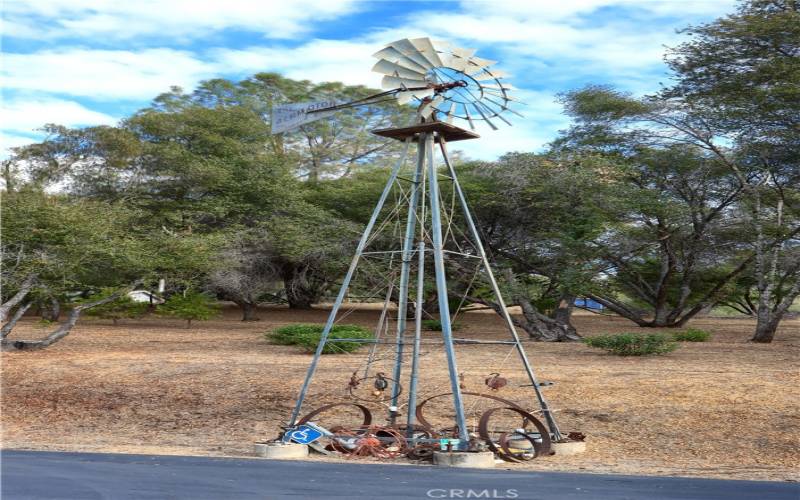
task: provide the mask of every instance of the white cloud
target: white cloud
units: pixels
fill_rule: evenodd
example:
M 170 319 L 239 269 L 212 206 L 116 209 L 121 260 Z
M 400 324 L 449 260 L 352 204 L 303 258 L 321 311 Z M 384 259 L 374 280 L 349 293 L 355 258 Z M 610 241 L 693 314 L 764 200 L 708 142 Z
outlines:
M 138 37 L 181 38 L 185 39 L 207 37 L 210 33 L 228 29 L 242 29 L 262 32 L 270 38 L 291 38 L 307 32 L 315 23 L 335 18 L 353 11 L 359 6 L 357 0 L 274 0 L 266 2 L 247 0 L 206 1 L 190 0 L 146 0 L 124 1 L 94 0 L 13 0 L 4 3 L 5 35 L 28 38 L 102 37 L 99 41 L 126 40 Z
M 539 80 L 553 82 L 573 80 L 577 77 L 618 83 L 629 89 L 640 88 L 639 82 L 630 82 L 647 74 L 651 80 L 653 74 L 665 69 L 662 62 L 665 46 L 676 46 L 683 38 L 674 30 L 703 17 L 708 19 L 734 10 L 735 0 L 558 0 L 507 0 L 501 1 L 468 0 L 460 2 L 461 12 L 430 11 L 409 20 L 413 29 L 469 46 L 492 49 L 498 56 L 503 67 L 525 77 L 533 85 Z M 601 11 L 602 7 L 615 10 Z
M 5 88 L 28 97 L 6 106 L 3 128 L 12 142 L 23 140 L 26 131 L 48 122 L 81 125 L 110 123 L 113 118 L 61 97 L 89 98 L 95 101 L 131 101 L 145 103 L 175 84 L 191 91 L 200 80 L 217 77 L 235 78 L 262 71 L 276 71 L 290 78 L 380 86 L 380 75 L 371 72 L 372 54 L 388 42 L 405 37 L 429 36 L 448 39 L 457 45 L 477 47 L 479 56 L 501 59 L 498 68 L 512 73 L 511 82 L 522 89 L 514 94 L 530 105 L 521 109 L 526 118 L 511 117 L 514 127 L 502 126 L 501 131 L 481 130 L 485 138 L 456 145 L 474 158 L 490 159 L 510 150 L 533 151 L 548 142 L 567 124 L 553 93 L 579 85 L 576 81 L 612 83 L 638 94 L 658 90 L 653 76 L 663 71 L 663 45 L 675 45 L 679 40 L 673 29 L 733 11 L 735 0 L 466 0 L 459 3 L 443 3 L 435 10 L 413 13 L 388 28 L 378 16 L 346 41 L 307 37 L 323 23 L 367 5 L 359 0 L 207 1 L 173 0 L 144 0 L 124 2 L 101 0 L 10 0 L 4 4 L 4 36 L 44 40 L 66 39 L 86 46 L 56 47 L 26 54 L 6 52 L 0 72 Z M 252 37 L 247 48 L 229 48 L 219 33 L 227 29 L 261 32 L 264 39 L 300 39 L 304 42 L 293 47 Z M 205 50 L 178 50 L 179 44 L 202 36 L 208 40 Z
M 470 159 L 491 161 L 509 152 L 534 152 L 539 151 L 548 143 L 554 139 L 556 128 L 542 127 L 535 123 L 516 120 L 513 127 L 502 124 L 502 128 L 497 131 L 491 130 L 488 126 L 480 125 L 476 130 L 482 137 L 478 139 L 458 142 L 449 145 L 449 149 L 461 151 L 466 159 Z
M 3 116 L 2 129 L 24 134 L 33 132 L 48 123 L 54 123 L 71 127 L 83 125 L 113 125 L 119 120 L 107 114 L 92 110 L 74 101 L 44 98 L 28 100 L 24 99 L 3 102 L 1 111 Z
M 290 78 L 311 80 L 316 82 L 339 81 L 349 85 L 366 85 L 380 88 L 380 75 L 369 71 L 373 59 L 370 55 L 380 49 L 380 45 L 368 42 L 356 41 L 314 40 L 294 48 L 268 47 L 252 47 L 240 50 L 228 49 L 221 49 L 211 52 L 217 65 L 229 72 L 250 73 L 258 71 L 277 71 Z
M 3 119 L 0 123 L 0 158 L 8 157 L 11 148 L 22 146 L 43 140 L 45 135 L 40 129 L 49 122 L 69 127 L 101 125 L 113 125 L 118 122 L 118 118 L 88 108 L 79 103 L 72 101 L 44 97 L 22 98 L 4 101 L 0 107 L 0 115 Z
M 136 51 L 120 50 L 100 50 L 77 48 L 64 48 L 25 54 L 6 53 L 1 71 L 5 88 L 30 92 L 34 91 L 90 97 L 101 100 L 126 99 L 139 99 L 148 100 L 176 85 L 190 89 L 201 79 L 216 76 L 216 68 L 189 52 L 165 48 Z
M 12 148 L 23 146 L 37 142 L 36 138 L 0 131 L 0 159 L 4 159 L 9 156 Z
M 500 2 L 492 0 L 461 0 L 462 9 L 475 15 L 493 14 L 544 20 L 566 20 L 596 12 L 598 9 L 611 7 L 642 11 L 651 15 L 677 17 L 718 15 L 731 11 L 736 2 L 735 0 L 560 0 L 555 2 L 551 0 L 504 0 Z
M 667 30 L 654 33 L 651 28 L 626 22 L 617 21 L 596 27 L 574 25 L 568 22 L 543 19 L 528 19 L 507 14 L 490 14 L 484 15 L 431 13 L 420 17 L 416 27 L 427 31 L 438 37 L 459 41 L 467 45 L 490 46 L 503 57 L 502 63 L 521 68 L 544 61 L 554 62 L 554 71 L 569 73 L 572 77 L 577 73 L 602 72 L 606 74 L 632 70 L 639 72 L 644 68 L 661 65 L 665 45 L 674 45 L 680 39 L 673 31 Z
M 452 145 L 452 149 L 460 150 L 470 159 L 493 160 L 506 153 L 514 151 L 527 152 L 539 151 L 556 137 L 558 131 L 567 127 L 569 122 L 568 118 L 561 113 L 562 108 L 553 93 L 522 90 L 513 91 L 513 96 L 526 104 L 524 105 L 512 105 L 513 109 L 521 113 L 523 117 L 507 113 L 503 116 L 513 124 L 509 126 L 496 120 L 499 130 L 493 130 L 488 126 L 479 122 L 476 131 L 481 135 L 481 139 L 459 142 Z M 467 126 L 457 123 L 455 125 Z

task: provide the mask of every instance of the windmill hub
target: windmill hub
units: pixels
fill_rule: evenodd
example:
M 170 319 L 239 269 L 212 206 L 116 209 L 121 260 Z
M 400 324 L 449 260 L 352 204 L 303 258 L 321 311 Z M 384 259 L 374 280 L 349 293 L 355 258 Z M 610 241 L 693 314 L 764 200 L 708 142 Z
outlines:
M 462 87 L 467 87 L 468 83 L 464 80 L 458 80 L 456 81 L 438 84 L 432 84 L 431 88 L 433 88 L 436 93 L 441 93 L 455 88 Z

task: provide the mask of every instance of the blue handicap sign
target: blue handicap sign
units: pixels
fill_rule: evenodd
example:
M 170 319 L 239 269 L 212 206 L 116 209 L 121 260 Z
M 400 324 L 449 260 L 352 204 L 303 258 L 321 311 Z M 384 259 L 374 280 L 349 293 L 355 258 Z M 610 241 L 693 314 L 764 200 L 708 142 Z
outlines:
M 305 425 L 300 425 L 287 433 L 288 438 L 293 441 L 300 444 L 309 444 L 317 440 L 324 435 L 323 433 L 316 429 Z

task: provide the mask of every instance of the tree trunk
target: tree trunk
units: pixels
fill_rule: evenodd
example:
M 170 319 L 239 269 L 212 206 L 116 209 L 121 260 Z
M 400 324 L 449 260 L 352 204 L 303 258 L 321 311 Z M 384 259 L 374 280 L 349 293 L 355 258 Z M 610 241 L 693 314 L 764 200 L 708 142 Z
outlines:
M 305 291 L 301 289 L 299 290 L 295 287 L 287 286 L 286 291 L 287 301 L 290 309 L 312 309 L 312 300 L 308 294 L 304 293 Z
M 759 315 L 754 335 L 751 339 L 752 342 L 761 343 L 770 343 L 773 341 L 780 319 L 770 315 L 765 318 L 763 318 Z
M 652 326 L 651 322 L 644 319 L 641 312 L 632 310 L 626 305 L 610 297 L 602 297 L 598 295 L 591 294 L 587 294 L 587 297 L 601 304 L 608 309 L 617 314 L 635 323 L 641 327 L 645 327 Z
M 82 311 L 100 305 L 116 300 L 123 292 L 119 292 L 108 297 L 91 303 L 79 305 L 73 308 L 66 321 L 62 324 L 46 337 L 40 340 L 23 340 L 11 341 L 5 338 L 0 341 L 0 346 L 3 351 L 37 350 L 45 348 L 62 339 L 68 335 L 77 322 Z
M 795 276 L 796 279 L 793 285 L 784 296 L 781 302 L 777 304 L 771 309 L 768 307 L 762 307 L 760 303 L 757 315 L 757 322 L 756 329 L 751 341 L 759 343 L 771 343 L 778 327 L 785 314 L 798 296 L 800 296 L 800 276 Z
M 33 287 L 36 281 L 37 277 L 35 274 L 29 274 L 23 281 L 17 293 L 6 302 L 0 305 L 0 322 L 5 321 L 9 311 L 24 299 Z
M 531 339 L 538 341 L 553 342 L 576 341 L 582 339 L 570 322 L 560 323 L 544 314 L 540 313 L 527 297 L 519 289 L 514 275 L 511 269 L 506 269 L 506 276 L 511 289 L 511 302 L 517 304 L 522 308 L 522 319 L 512 316 L 512 320 L 515 325 L 526 331 Z M 488 303 L 499 315 L 503 312 L 497 303 Z
M 522 318 L 511 316 L 512 321 L 516 327 L 523 329 L 528 334 L 531 339 L 538 341 L 553 342 L 576 341 L 582 338 L 571 325 L 567 325 L 558 323 L 553 319 L 539 312 L 527 299 L 518 297 L 511 298 L 520 305 L 523 311 Z M 479 298 L 467 296 L 466 299 L 473 303 L 478 303 L 483 304 L 494 309 L 497 314 L 503 316 L 503 312 L 502 308 L 498 303 Z
M 258 321 L 261 319 L 256 316 L 257 310 L 256 304 L 250 302 L 240 301 L 236 301 L 237 305 L 239 306 L 242 311 L 242 321 Z
M 656 327 L 665 327 L 670 325 L 667 319 L 668 314 L 666 304 L 664 303 L 659 303 L 657 307 L 655 308 L 653 320 L 649 326 Z
M 51 297 L 46 298 L 40 306 L 40 315 L 42 319 L 47 321 L 54 322 L 58 322 L 60 318 L 61 311 L 60 304 L 57 298 L 53 296 L 49 296 Z
M 423 304 L 423 310 L 431 314 L 436 314 L 439 312 L 438 295 L 434 292 L 427 296 Z
M 134 289 L 142 282 L 137 280 L 130 286 L 128 290 L 122 290 L 102 299 L 92 302 L 78 305 L 74 307 L 67 318 L 68 319 L 46 337 L 40 340 L 19 340 L 13 341 L 3 337 L 0 341 L 0 350 L 6 351 L 36 350 L 45 348 L 62 339 L 68 335 L 77 322 L 82 311 L 104 304 L 114 301 L 129 290 Z M 18 310 L 14 317 L 22 315 Z M 9 335 L 5 331 L 4 335 Z
M 317 298 L 317 294 L 309 286 L 305 276 L 307 270 L 299 269 L 296 265 L 288 264 L 283 267 L 281 274 L 284 284 L 284 288 L 288 305 L 292 309 L 311 309 L 313 304 Z
M 581 339 L 572 325 L 560 323 L 539 312 L 527 298 L 519 297 L 515 297 L 514 301 L 518 303 L 522 309 L 524 321 L 513 318 L 515 324 L 527 332 L 530 338 L 538 341 L 553 342 L 576 341 Z
M 5 339 L 14 327 L 18 321 L 18 320 L 22 318 L 26 311 L 31 307 L 32 303 L 28 302 L 26 304 L 19 306 L 15 313 L 6 324 L 1 327 L 0 332 L 0 339 Z
M 553 314 L 553 319 L 559 324 L 568 327 L 574 327 L 571 323 L 571 316 L 574 308 L 574 304 L 576 297 L 574 294 L 564 292 L 562 293 L 557 306 Z

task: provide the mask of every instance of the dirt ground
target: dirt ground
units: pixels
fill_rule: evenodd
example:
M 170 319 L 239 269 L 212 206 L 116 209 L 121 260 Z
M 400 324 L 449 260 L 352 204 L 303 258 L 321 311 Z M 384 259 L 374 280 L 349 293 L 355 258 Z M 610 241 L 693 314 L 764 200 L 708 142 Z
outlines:
M 328 312 L 323 309 L 301 312 L 272 308 L 259 311 L 262 321 L 242 323 L 235 309 L 226 309 L 223 318 L 186 327 L 181 321 L 156 318 L 123 321 L 118 327 L 105 320 L 82 320 L 69 337 L 43 352 L 2 353 L 2 448 L 228 456 L 251 456 L 254 442 L 275 437 L 288 416 L 311 357 L 296 347 L 272 345 L 262 335 L 271 328 L 295 322 L 323 322 Z M 797 410 L 800 348 L 800 320 L 786 320 L 771 346 L 747 343 L 754 324 L 750 320 L 702 318 L 689 325 L 713 332 L 711 342 L 682 344 L 677 351 L 661 357 L 618 358 L 578 343 L 554 344 L 526 343 L 526 350 L 541 380 L 556 383 L 544 389 L 562 431 L 581 431 L 588 435 L 585 455 L 542 458 L 508 468 L 775 480 L 798 480 L 800 420 Z M 496 394 L 532 408 L 531 389 L 521 387 L 525 378 L 515 354 L 506 346 L 459 346 L 456 351 L 468 390 L 484 391 L 483 378 L 497 370 L 511 382 Z M 305 408 L 346 399 L 344 391 L 352 371 L 363 369 L 368 347 L 355 353 L 324 356 Z M 440 348 L 426 343 L 421 360 L 421 397 L 448 391 L 444 358 Z M 458 338 L 506 339 L 507 334 L 495 314 L 475 312 L 460 316 Z M 574 322 L 583 335 L 638 330 L 622 318 L 580 315 Z M 355 311 L 344 321 L 374 328 L 379 312 L 370 308 Z M 34 319 L 25 319 L 12 335 L 18 338 L 36 338 L 45 332 Z M 391 355 L 379 349 L 374 370 L 390 372 Z M 378 421 L 383 420 L 381 406 L 374 407 Z M 442 416 L 444 410 L 431 409 L 431 417 Z M 425 338 L 432 342 L 437 334 L 430 331 Z

